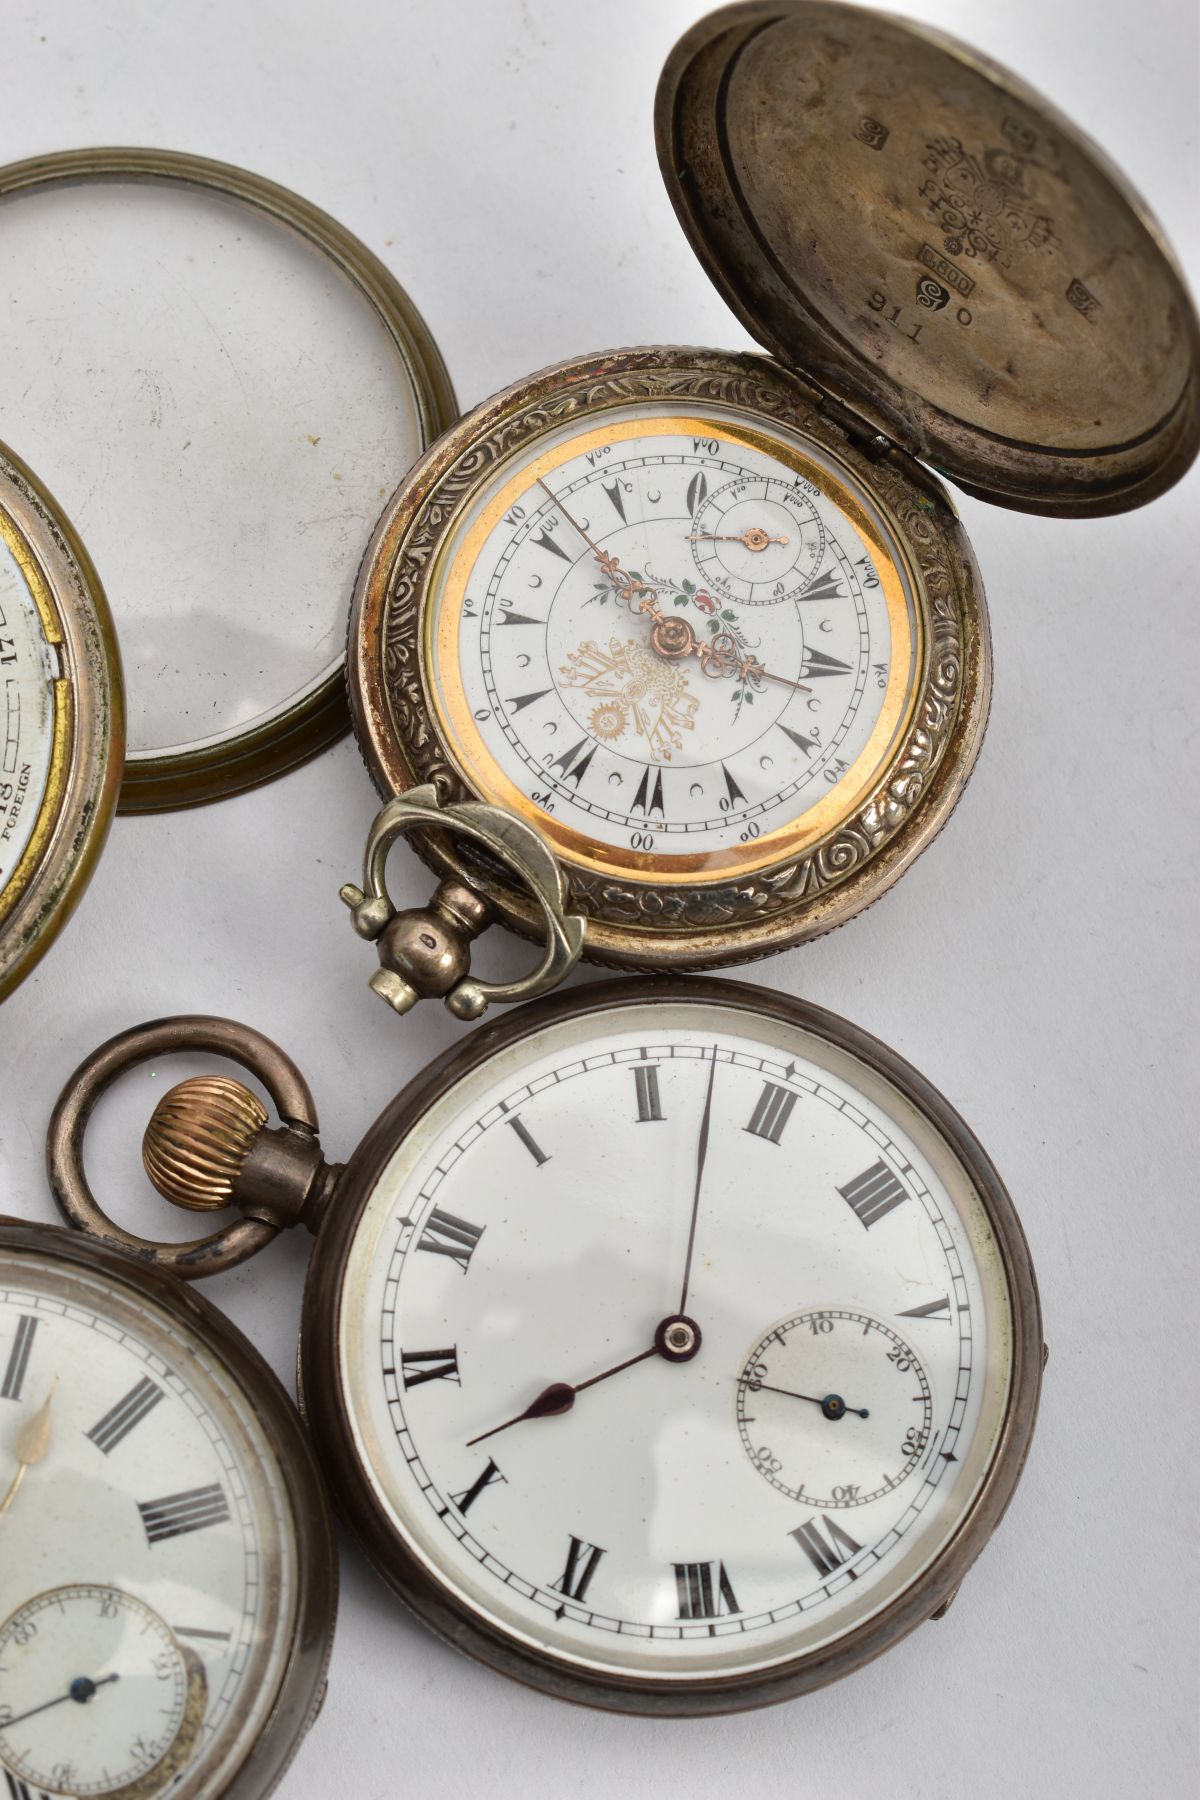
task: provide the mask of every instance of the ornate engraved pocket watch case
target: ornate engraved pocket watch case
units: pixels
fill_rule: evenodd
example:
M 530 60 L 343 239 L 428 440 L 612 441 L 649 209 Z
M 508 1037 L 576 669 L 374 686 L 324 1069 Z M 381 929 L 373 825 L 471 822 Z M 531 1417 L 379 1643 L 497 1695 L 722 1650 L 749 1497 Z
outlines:
M 829 1013 L 762 990 L 709 979 L 674 977 L 607 983 L 531 1004 L 437 1060 L 392 1101 L 343 1168 L 323 1161 L 304 1084 L 275 1045 L 231 1021 L 183 1017 L 129 1030 L 86 1059 L 61 1098 L 50 1133 L 50 1182 L 64 1214 L 83 1231 L 191 1276 L 230 1266 L 297 1221 L 316 1233 L 301 1318 L 301 1401 L 338 1506 L 380 1574 L 423 1621 L 460 1651 L 554 1696 L 633 1713 L 698 1716 L 799 1696 L 857 1668 L 945 1609 L 1011 1500 L 1032 1439 L 1044 1355 L 1036 1281 L 1016 1212 L 986 1154 L 946 1101 L 892 1051 Z M 124 1069 L 169 1050 L 230 1054 L 268 1081 L 282 1124 L 272 1127 L 250 1090 L 225 1077 L 193 1077 L 162 1097 L 144 1137 L 145 1166 L 162 1193 L 191 1209 L 231 1202 L 244 1216 L 190 1245 L 159 1245 L 116 1228 L 92 1196 L 82 1170 L 82 1129 L 97 1094 Z
M 321 1703 L 336 1611 L 337 1563 L 329 1513 L 309 1441 L 282 1387 L 251 1345 L 216 1309 L 155 1268 L 64 1230 L 0 1218 L 0 1761 L 13 1796 L 52 1794 L 143 1800 L 168 1792 L 182 1800 L 261 1800 L 280 1779 Z
M 659 84 L 656 126 L 663 179 L 703 267 L 769 356 L 673 347 L 613 352 L 560 363 L 486 401 L 446 434 L 402 484 L 383 516 L 357 588 L 347 667 L 355 727 L 376 786 L 393 800 L 376 821 L 363 886 L 343 890 L 361 935 L 379 939 L 378 991 L 400 1010 L 432 993 L 469 1016 L 497 994 L 466 978 L 469 939 L 492 917 L 537 936 L 556 896 L 481 838 L 479 813 L 435 830 L 436 809 L 485 802 L 543 840 L 561 872 L 560 947 L 520 993 L 554 981 L 572 943 L 606 964 L 662 969 L 722 965 L 787 947 L 843 922 L 886 890 L 947 820 L 979 752 L 991 691 L 988 634 L 981 580 L 950 498 L 928 466 L 998 504 L 1077 518 L 1142 504 L 1180 476 L 1197 450 L 1197 316 L 1149 215 L 1081 134 L 1014 78 L 936 33 L 861 9 L 796 1 L 732 7 L 701 21 L 673 50 Z M 430 908 L 394 922 L 382 867 L 392 840 L 409 829 L 444 882 Z

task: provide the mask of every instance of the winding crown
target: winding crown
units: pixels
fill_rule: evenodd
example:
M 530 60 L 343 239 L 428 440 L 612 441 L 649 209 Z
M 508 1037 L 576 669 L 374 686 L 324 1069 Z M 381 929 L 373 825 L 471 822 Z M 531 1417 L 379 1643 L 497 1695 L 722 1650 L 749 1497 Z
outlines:
M 231 1204 L 234 1186 L 252 1145 L 269 1117 L 258 1097 L 239 1081 L 223 1076 L 196 1076 L 177 1085 L 161 1098 L 144 1133 L 142 1151 L 144 1167 L 157 1190 L 172 1203 L 194 1211 L 218 1210 Z

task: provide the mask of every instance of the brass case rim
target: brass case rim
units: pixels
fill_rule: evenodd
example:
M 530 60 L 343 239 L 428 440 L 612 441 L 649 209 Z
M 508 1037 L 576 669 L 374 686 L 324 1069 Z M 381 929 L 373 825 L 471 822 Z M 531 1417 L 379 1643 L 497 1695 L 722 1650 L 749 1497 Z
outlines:
M 576 420 L 628 399 L 702 402 L 750 391 L 761 401 L 760 429 L 776 418 L 845 462 L 888 517 L 915 571 L 917 604 L 923 607 L 926 649 L 914 719 L 858 813 L 803 854 L 726 884 L 673 887 L 674 920 L 663 913 L 653 883 L 591 875 L 559 855 L 568 883 L 568 907 L 588 916 L 584 957 L 610 966 L 648 970 L 720 967 L 770 954 L 835 929 L 883 894 L 945 824 L 968 779 L 982 743 L 991 692 L 990 637 L 981 577 L 954 508 L 936 478 L 900 450 L 874 456 L 824 405 L 822 392 L 767 357 L 661 345 L 574 358 L 519 381 L 478 406 L 439 439 L 388 502 L 361 566 L 348 632 L 347 677 L 354 730 L 375 785 L 386 798 L 432 780 L 443 804 L 480 797 L 460 777 L 453 748 L 441 735 L 423 652 L 429 573 L 436 547 L 448 535 L 464 495 L 446 487 L 453 477 L 464 492 L 491 468 L 480 448 L 489 443 L 502 455 L 566 415 Z M 485 887 L 502 920 L 521 935 L 537 937 L 538 916 L 518 887 L 489 864 L 486 873 L 445 836 L 422 833 L 413 843 L 438 874 Z M 937 687 L 951 662 L 953 695 L 944 708 Z M 945 618 L 935 620 L 929 594 L 937 586 Z M 937 714 L 941 741 L 932 742 L 928 724 Z
M 34 578 L 52 609 L 62 667 L 62 690 L 69 699 L 70 716 L 64 739 L 64 773 L 47 788 L 37 829 L 46 835 L 23 874 L 19 867 L 0 898 L 0 1002 L 9 995 L 41 959 L 70 917 L 93 873 L 111 825 L 121 781 L 125 718 L 120 656 L 113 622 L 100 580 L 81 540 L 47 488 L 9 447 L 0 442 L 0 504 L 32 562 Z
M 808 1693 L 865 1665 L 946 1606 L 995 1529 L 1013 1496 L 1032 1443 L 1044 1358 L 1040 1300 L 1029 1249 L 1014 1205 L 983 1146 L 943 1095 L 897 1053 L 847 1020 L 809 1003 L 748 984 L 700 977 L 659 977 L 600 982 L 526 1004 L 515 1016 L 480 1027 L 469 1040 L 433 1061 L 390 1102 L 348 1161 L 314 1247 L 304 1294 L 299 1357 L 304 1410 L 323 1462 L 330 1471 L 336 1506 L 380 1576 L 419 1619 L 452 1648 L 550 1696 L 627 1714 L 702 1717 L 746 1710 Z M 531 1650 L 464 1607 L 398 1539 L 360 1467 L 340 1390 L 337 1343 L 343 1278 L 358 1221 L 388 1161 L 433 1104 L 469 1072 L 504 1048 L 567 1016 L 584 1017 L 656 1001 L 696 1001 L 743 1010 L 802 1027 L 875 1069 L 929 1120 L 965 1168 L 984 1205 L 1003 1261 L 1012 1310 L 1013 1362 L 1007 1407 L 990 1468 L 955 1534 L 930 1567 L 876 1616 L 829 1646 L 769 1670 L 682 1683 L 581 1671 L 550 1654 Z
M 303 238 L 332 264 L 370 307 L 396 354 L 414 401 L 422 449 L 458 416 L 458 406 L 442 356 L 415 304 L 385 264 L 335 218 L 285 187 L 239 167 L 189 153 L 155 148 L 107 146 L 50 153 L 0 167 L 0 200 L 40 188 L 94 181 L 155 181 L 205 190 L 248 206 Z M 156 812 L 206 803 L 257 787 L 302 764 L 338 740 L 348 728 L 342 660 L 338 659 L 305 693 L 288 698 L 252 724 L 228 730 L 209 742 L 171 752 L 137 751 L 127 754 L 118 810 L 122 813 Z

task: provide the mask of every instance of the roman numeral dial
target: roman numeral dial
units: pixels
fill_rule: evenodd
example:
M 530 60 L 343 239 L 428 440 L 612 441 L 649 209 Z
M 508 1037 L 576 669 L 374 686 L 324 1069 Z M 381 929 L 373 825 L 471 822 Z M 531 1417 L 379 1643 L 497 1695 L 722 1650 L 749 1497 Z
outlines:
M 899 561 L 864 543 L 857 525 L 862 497 L 842 493 L 830 470 L 802 470 L 787 447 L 698 421 L 694 430 L 634 409 L 627 436 L 582 420 L 548 447 L 515 447 L 493 499 L 467 499 L 462 535 L 430 581 L 445 604 L 431 648 L 433 682 L 453 722 L 455 749 L 476 792 L 517 794 L 558 855 L 585 857 L 592 872 L 615 883 L 669 875 L 671 885 L 718 855 L 732 879 L 784 863 L 811 839 L 812 813 L 821 809 L 823 837 L 843 804 L 847 824 L 870 779 L 894 760 L 903 708 L 921 673 L 919 628 L 903 595 Z
M 882 1610 L 960 1529 L 982 1463 L 977 1420 L 1001 1441 L 1005 1344 L 991 1330 L 1005 1315 L 994 1251 L 967 1174 L 953 1175 L 953 1150 L 883 1069 L 862 1068 L 853 1033 L 826 1046 L 820 1014 L 725 984 L 660 983 L 593 992 L 574 1007 L 547 1008 L 440 1087 L 363 1213 L 361 1259 L 346 1262 L 347 1290 L 373 1297 L 342 1354 L 365 1394 L 349 1395 L 359 1440 L 379 1446 L 378 1489 L 430 1565 L 502 1627 L 578 1662 L 646 1675 L 773 1666 L 786 1646 L 828 1642 Z M 600 531 L 621 529 L 596 474 L 585 514 Z M 689 772 L 667 764 L 663 786 L 686 785 Z
M 273 1394 L 205 1310 L 89 1253 L 85 1258 L 39 1230 L 0 1230 L 0 1637 L 0 1761 L 15 1764 L 8 1800 L 57 1791 L 73 1794 L 142 1790 L 149 1770 L 162 1771 L 183 1711 L 190 1709 L 187 1784 L 207 1792 L 265 1731 L 282 1690 L 262 1669 L 282 1669 L 295 1650 L 297 1584 L 308 1538 L 299 1515 L 317 1499 L 304 1473 L 285 1467 L 286 1396 Z M 447 1340 L 432 1336 L 410 1342 L 435 1346 Z M 314 1616 L 314 1644 L 325 1629 Z

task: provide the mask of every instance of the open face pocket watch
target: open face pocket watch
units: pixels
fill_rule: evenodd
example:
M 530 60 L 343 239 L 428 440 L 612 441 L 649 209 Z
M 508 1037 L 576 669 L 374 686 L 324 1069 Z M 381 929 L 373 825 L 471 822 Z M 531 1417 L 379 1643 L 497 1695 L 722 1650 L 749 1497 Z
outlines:
M 399 1010 L 438 992 L 462 1016 L 551 985 L 575 956 L 646 970 L 714 967 L 791 946 L 850 918 L 896 879 L 948 818 L 980 750 L 991 672 L 983 591 L 966 536 L 932 466 L 981 498 L 1033 512 L 1080 518 L 1143 504 L 1180 476 L 1197 451 L 1197 319 L 1178 271 L 1147 211 L 1079 132 L 1012 76 L 924 26 L 816 0 L 757 0 L 703 18 L 672 51 L 658 86 L 658 159 L 673 203 L 702 266 L 768 355 L 667 347 L 577 357 L 515 384 L 452 426 L 408 476 L 385 511 L 358 580 L 347 664 L 356 734 L 386 805 L 369 838 L 363 884 L 342 890 L 361 935 L 378 940 L 377 991 Z M 546 961 L 531 979 L 499 989 L 467 978 L 469 940 L 492 918 L 547 939 Z M 444 881 L 428 910 L 395 918 L 382 875 L 390 843 L 409 829 Z
M 49 1169 L 57 1203 L 79 1230 L 194 1277 L 231 1265 L 297 1221 L 315 1233 L 299 1352 L 302 1406 L 339 1508 L 383 1579 L 450 1645 L 548 1694 L 632 1713 L 700 1715 L 760 1705 L 803 1693 L 855 1669 L 946 1608 L 1010 1501 L 1031 1443 L 1044 1356 L 1036 1282 L 1018 1219 L 988 1156 L 945 1100 L 893 1052 L 833 1015 L 760 989 L 705 978 L 658 978 L 607 983 L 532 1004 L 436 1061 L 389 1105 L 344 1168 L 323 1162 L 310 1101 L 281 1105 L 277 1128 L 248 1088 L 224 1076 L 186 1081 L 162 1098 L 145 1135 L 145 1166 L 163 1194 L 189 1208 L 236 1204 L 244 1217 L 191 1244 L 160 1245 L 117 1228 L 91 1195 L 81 1164 L 84 1123 L 100 1091 L 127 1067 L 173 1050 L 212 1050 L 258 1073 L 289 1065 L 270 1041 L 231 1021 L 181 1017 L 129 1030 L 86 1060 L 63 1092 L 50 1132 Z
M 179 1800 L 260 1800 L 278 1781 L 321 1702 L 336 1607 L 336 1558 L 328 1510 L 309 1442 L 283 1389 L 251 1344 L 214 1308 L 161 1270 L 64 1230 L 0 1218 L 0 1762 L 13 1800 L 59 1795 L 145 1800 L 168 1792 Z

